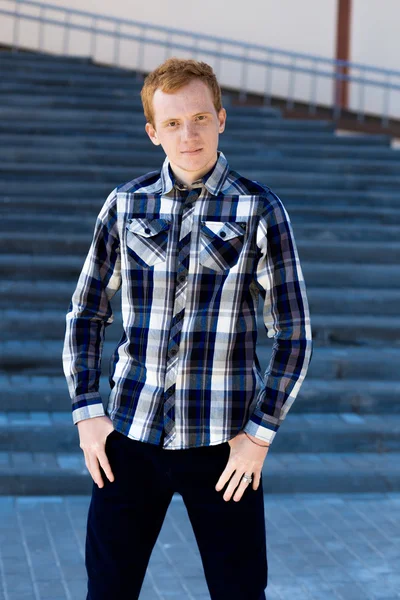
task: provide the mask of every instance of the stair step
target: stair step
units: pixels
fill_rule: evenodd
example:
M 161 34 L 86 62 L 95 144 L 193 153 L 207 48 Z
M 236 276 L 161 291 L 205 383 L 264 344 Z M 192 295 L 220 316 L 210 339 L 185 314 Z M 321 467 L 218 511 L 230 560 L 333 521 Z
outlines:
M 313 145 L 321 143 L 333 146 L 339 145 L 354 146 L 366 144 L 381 146 L 390 146 L 391 140 L 389 136 L 379 135 L 347 138 L 345 142 L 342 138 L 334 137 L 330 131 L 314 131 L 309 128 L 302 131 L 294 129 L 282 130 L 274 126 L 275 121 L 267 120 L 266 125 L 270 123 L 270 127 L 264 126 L 261 131 L 247 130 L 237 133 L 233 130 L 228 130 L 223 134 L 225 143 L 236 141 L 238 143 L 244 140 L 273 144 L 280 141 Z M 130 137 L 137 134 L 146 142 L 146 135 L 143 130 L 144 122 L 143 116 L 143 125 L 127 125 L 123 123 L 103 123 L 100 119 L 98 124 L 84 123 L 69 120 L 50 122 L 36 121 L 29 122 L 12 120 L 0 122 L 0 135 L 8 134 L 43 135 L 60 135 L 64 136 L 73 135 L 77 137 L 87 136 L 88 134 L 105 135 L 119 134 L 125 137 Z M 306 130 L 308 135 L 303 135 Z
M 359 238 L 362 238 L 365 225 L 375 224 L 396 226 L 400 225 L 400 208 L 366 206 L 364 212 L 360 212 L 360 206 L 335 205 L 335 206 L 317 205 L 294 202 L 290 200 L 284 202 L 284 203 L 296 228 L 300 225 L 309 226 L 315 230 L 317 228 L 317 224 L 326 228 L 327 222 L 334 227 L 345 225 L 346 230 L 356 230 L 359 234 Z M 82 210 L 81 215 L 85 218 L 85 210 Z M 375 231 L 379 231 L 378 226 Z
M 336 290 L 319 288 L 307 286 L 307 292 L 311 314 L 313 318 L 329 314 L 333 316 L 346 315 L 353 315 L 358 318 L 370 315 L 369 319 L 374 319 L 373 315 L 398 316 L 400 303 L 400 289 L 381 289 L 378 295 L 374 289 L 362 288 L 343 288 Z M 0 292 L 0 304 L 1 302 L 1 290 Z
M 87 124 L 106 123 L 119 123 L 129 125 L 138 123 L 138 117 L 143 120 L 143 109 L 141 104 L 138 100 L 135 104 L 136 110 L 117 111 L 111 110 L 98 110 L 95 105 L 86 110 L 78 107 L 71 107 L 64 109 L 52 107 L 50 111 L 48 107 L 33 106 L 15 107 L 0 107 L 0 121 L 14 121 L 29 123 L 36 123 L 41 126 L 62 121 Z M 238 132 L 247 135 L 247 128 L 260 129 L 261 124 L 265 130 L 291 131 L 324 132 L 334 133 L 334 125 L 330 120 L 283 119 L 270 118 L 269 113 L 259 114 L 246 114 L 230 109 L 230 113 L 236 113 L 238 118 L 227 125 L 224 135 L 234 132 Z
M 71 165 L 76 164 L 93 164 L 111 166 L 116 165 L 141 167 L 145 172 L 156 168 L 161 164 L 160 158 L 165 157 L 160 150 L 155 150 L 148 145 L 147 138 L 143 137 L 140 144 L 136 144 L 135 149 L 122 146 L 109 148 L 106 154 L 102 148 L 94 147 L 89 149 L 80 141 L 72 155 L 68 146 L 55 148 L 32 143 L 25 147 L 20 142 L 3 148 L 0 152 L 1 159 L 7 163 L 24 162 L 41 164 L 51 162 Z M 266 167 L 277 172 L 290 169 L 296 171 L 321 172 L 358 173 L 397 174 L 400 169 L 400 154 L 393 151 L 391 157 L 378 158 L 374 156 L 361 156 L 334 158 L 320 157 L 317 164 L 314 157 L 293 157 L 281 151 L 265 153 L 259 143 L 258 150 L 250 156 L 243 156 L 243 146 L 237 144 L 228 149 L 222 138 L 219 146 L 229 158 L 229 162 L 232 168 L 241 171 L 245 168 L 257 169 Z M 16 136 L 1 136 L 10 138 Z
M 312 263 L 315 259 L 329 263 L 345 263 L 350 255 L 353 263 L 383 264 L 389 266 L 400 263 L 400 242 L 395 241 L 399 238 L 399 226 L 378 227 L 365 225 L 357 231 L 352 227 L 345 227 L 341 228 L 340 224 L 332 225 L 329 230 L 321 230 L 320 224 L 305 226 L 292 222 L 294 233 L 299 254 L 303 261 Z M 64 222 L 62 217 L 46 228 L 44 234 L 37 231 L 43 231 L 43 225 L 37 217 L 33 220 L 27 219 L 19 227 L 14 216 L 14 223 L 4 220 L 1 226 L 0 250 L 16 254 L 45 255 L 49 254 L 60 255 L 73 254 L 83 260 L 89 249 L 93 234 L 95 218 L 83 219 L 76 226 L 70 222 L 66 224 L 68 231 L 68 236 L 62 236 L 65 231 Z
M 277 131 L 273 146 L 265 140 L 256 141 L 254 137 L 244 138 L 226 137 L 226 132 L 219 137 L 219 146 L 229 158 L 234 154 L 247 157 L 246 149 L 251 149 L 254 155 L 267 160 L 270 156 L 278 156 L 291 150 L 301 152 L 303 157 L 313 151 L 337 152 L 342 157 L 347 151 L 361 157 L 367 153 L 374 158 L 390 155 L 397 161 L 398 150 L 393 150 L 390 146 L 390 140 L 384 140 L 375 136 L 368 136 L 341 138 L 325 134 L 312 140 L 313 144 L 305 143 L 304 139 L 292 134 L 289 140 L 285 139 L 285 135 Z M 78 136 L 69 137 L 59 134 L 56 130 L 51 136 L 38 134 L 34 136 L 22 133 L 0 133 L 1 146 L 29 148 L 53 148 L 56 152 L 60 148 L 67 149 L 71 147 L 77 151 L 89 148 L 103 152 L 105 147 L 111 151 L 128 151 L 133 154 L 140 152 L 147 154 L 151 152 L 165 158 L 165 154 L 162 149 L 151 144 L 145 133 L 141 130 L 139 139 L 133 138 L 128 134 L 124 135 L 114 135 L 109 130 L 107 134 L 91 133 L 82 133 Z M 306 192 L 312 196 L 317 188 L 313 187 Z M 138 106 L 136 110 L 142 114 L 142 109 Z M 330 190 L 334 196 L 336 190 Z M 296 144 L 289 143 L 292 139 Z
M 40 179 L 43 185 L 56 177 L 61 183 L 62 179 L 74 178 L 76 182 L 89 179 L 106 182 L 112 180 L 121 182 L 130 180 L 143 175 L 143 170 L 136 167 L 118 167 L 95 165 L 60 165 L 27 163 L 23 164 L 16 163 L 0 164 L 0 177 L 6 185 L 15 178 L 23 176 L 28 179 Z M 334 173 L 326 174 L 320 173 L 318 177 L 318 186 L 321 188 L 334 186 L 342 190 L 353 189 L 398 189 L 400 184 L 400 175 L 382 175 L 338 174 Z M 265 182 L 270 188 L 278 190 L 283 183 L 287 184 L 296 181 L 300 189 L 314 183 L 316 177 L 315 173 L 295 173 L 291 171 L 270 172 L 266 169 L 262 171 L 251 171 L 242 168 L 242 175 L 256 181 Z
M 392 315 L 397 317 L 399 313 L 400 297 L 400 289 L 381 289 L 378 295 L 374 289 L 364 288 L 344 288 L 336 290 L 307 286 L 307 293 L 312 316 L 323 315 L 348 315 L 353 314 L 357 316 L 370 315 Z M 69 282 L 54 279 L 50 281 L 42 280 L 34 281 L 26 279 L 23 280 L 0 280 L 0 307 L 6 309 L 15 306 L 22 310 L 53 309 L 64 311 L 76 287 L 76 281 L 70 280 Z M 120 306 L 120 292 L 117 292 L 112 301 L 114 307 Z M 259 298 L 259 318 L 262 319 L 263 301 Z M 346 301 L 342 302 L 345 296 Z
M 391 262 L 399 262 L 400 240 L 400 227 L 394 223 L 383 226 L 375 223 L 307 222 L 303 223 L 291 218 L 296 241 L 299 246 L 307 252 L 306 260 L 312 258 L 316 251 L 325 252 L 331 261 L 338 262 L 344 259 L 345 253 L 355 261 L 358 254 L 360 260 L 373 261 L 373 257 L 381 250 Z M 33 253 L 48 252 L 50 244 L 53 252 L 65 252 L 73 240 L 77 253 L 86 252 L 88 243 L 90 243 L 96 219 L 95 210 L 89 217 L 71 211 L 68 215 L 59 214 L 56 221 L 53 214 L 42 215 L 25 213 L 23 220 L 13 213 L 5 214 L 0 223 L 1 238 L 0 243 L 11 252 L 19 251 Z M 64 233 L 68 227 L 68 240 L 59 235 Z
M 79 182 L 67 181 L 61 182 L 57 188 L 53 182 L 47 182 L 45 188 L 38 181 L 23 182 L 9 181 L 0 198 L 1 205 L 6 212 L 14 204 L 25 210 L 42 212 L 51 209 L 53 214 L 63 213 L 78 214 L 85 217 L 86 211 L 91 219 L 95 218 L 95 211 L 99 211 L 107 196 L 119 182 L 112 183 L 96 182 Z M 374 211 L 378 215 L 381 211 L 400 210 L 400 198 L 396 191 L 384 190 L 372 192 L 368 190 L 361 191 L 351 190 L 341 191 L 326 191 L 322 189 L 308 190 L 295 190 L 283 187 L 278 194 L 291 215 L 294 210 L 301 213 L 304 205 L 304 211 L 320 211 L 348 210 L 358 214 L 361 220 L 368 217 L 369 213 Z M 54 196 L 57 192 L 57 205 L 54 204 Z
M 67 149 L 63 148 L 55 151 L 49 148 L 32 148 L 24 149 L 20 147 L 8 148 L 0 150 L 0 157 L 4 165 L 10 165 L 24 163 L 40 165 L 52 163 L 56 165 L 65 165 L 71 168 L 76 165 L 91 165 L 98 166 L 102 165 L 108 168 L 117 167 L 130 167 L 134 163 L 136 168 L 140 168 L 145 172 L 156 169 L 161 162 L 154 152 L 138 152 L 134 153 L 112 150 L 106 153 L 102 150 L 77 149 L 73 154 Z M 400 171 L 400 156 L 397 160 L 356 158 L 338 159 L 330 159 L 320 158 L 317 164 L 313 158 L 302 159 L 285 156 L 267 158 L 256 155 L 244 157 L 232 155 L 229 161 L 231 168 L 240 172 L 246 169 L 259 169 L 268 168 L 269 172 L 273 169 L 276 174 L 289 169 L 294 172 L 306 172 L 332 174 L 371 175 L 375 173 L 380 176 L 387 175 L 398 175 Z
M 400 414 L 400 381 L 389 381 L 365 379 L 344 379 L 329 380 L 313 378 L 307 376 L 302 385 L 298 396 L 290 409 L 290 414 L 319 413 L 352 413 L 361 415 L 368 414 Z M 26 376 L 17 374 L 15 375 L 0 375 L 0 411 L 45 412 L 65 412 L 70 406 L 70 399 L 65 376 Z M 100 379 L 99 392 L 105 401 L 111 393 L 107 375 L 103 374 Z
M 68 97 L 73 96 L 77 98 L 93 97 L 102 98 L 114 98 L 117 100 L 131 98 L 132 106 L 138 106 L 140 102 L 140 98 L 139 94 L 142 84 L 133 75 L 129 86 L 126 85 L 126 81 L 123 85 L 113 85 L 109 86 L 101 85 L 96 86 L 76 85 L 72 85 L 61 82 L 48 83 L 44 82 L 33 82 L 22 79 L 15 80 L 11 78 L 3 78 L 0 82 L 0 98 L 3 96 L 8 98 L 8 94 L 25 94 L 29 99 L 32 95 L 39 96 L 49 94 L 61 97 Z
M 274 453 L 287 452 L 307 452 L 311 450 L 315 453 L 334 452 L 375 452 L 379 453 L 400 452 L 400 415 L 391 415 L 389 420 L 386 415 L 357 415 L 353 413 L 304 413 L 288 415 L 273 443 Z M 14 451 L 33 452 L 72 452 L 79 447 L 78 427 L 74 426 L 70 412 L 43 413 L 27 412 L 8 412 L 0 414 L 0 451 L 8 451 L 11 447 Z
M 86 73 L 73 69 L 67 70 L 63 69 L 56 72 L 46 73 L 38 69 L 32 72 L 21 72 L 18 70 L 4 71 L 1 74 L 1 79 L 4 83 L 9 82 L 15 85 L 19 82 L 29 83 L 34 91 L 36 85 L 45 85 L 48 89 L 57 84 L 71 90 L 75 87 L 85 86 L 94 89 L 111 86 L 120 87 L 133 91 L 140 89 L 143 85 L 143 81 L 138 81 L 128 72 L 115 72 L 111 69 L 107 71 L 96 73 L 92 73 L 89 77 Z
M 315 454 L 308 452 L 295 453 L 274 452 L 275 441 L 268 453 L 263 466 L 263 487 L 265 493 L 336 493 L 396 492 L 400 490 L 400 453 L 386 453 L 378 454 L 366 452 L 358 453 L 321 453 Z M 83 451 L 65 452 L 0 452 L 0 495 L 24 496 L 85 495 L 90 496 L 94 482 L 85 464 Z
M 309 226 L 314 230 L 327 229 L 327 221 L 334 232 L 344 224 L 346 230 L 356 231 L 360 240 L 363 239 L 364 226 L 373 228 L 376 233 L 387 230 L 382 229 L 381 225 L 390 225 L 394 233 L 400 224 L 400 208 L 370 206 L 361 214 L 359 206 L 338 205 L 330 206 L 300 203 L 289 198 L 284 204 L 289 213 L 293 225 L 296 229 L 296 240 L 298 226 L 302 227 Z M 57 205 L 51 199 L 37 198 L 34 204 L 35 196 L 17 202 L 19 209 L 24 209 L 25 218 L 23 222 L 10 211 L 10 205 L 14 202 L 3 197 L 0 201 L 1 224 L 8 232 L 12 228 L 18 230 L 27 222 L 38 222 L 49 232 L 59 229 L 61 223 L 74 226 L 74 233 L 78 232 L 77 226 L 81 227 L 82 231 L 89 229 L 91 235 L 97 214 L 101 207 L 101 199 L 74 198 L 69 201 L 61 198 Z M 54 215 L 58 215 L 55 221 Z
M 379 349 L 363 346 L 347 346 L 327 347 L 316 345 L 306 378 L 315 378 L 327 380 L 370 379 L 398 382 L 399 378 L 400 348 L 381 345 Z M 63 346 L 63 339 L 49 341 L 24 339 L 26 340 L 0 341 L 0 369 L 4 374 L 11 375 L 19 374 L 24 375 L 61 376 L 63 372 L 61 359 Z M 258 340 L 257 354 L 261 364 L 265 370 L 270 362 L 272 341 L 264 336 Z M 102 361 L 102 373 L 108 372 L 109 361 L 118 344 L 109 340 L 108 331 L 106 333 Z M 376 359 L 379 352 L 379 360 Z
M 276 147 L 265 151 L 265 156 L 273 155 L 290 157 L 294 159 L 307 157 L 308 159 L 313 158 L 319 159 L 317 160 L 339 158 L 339 159 L 352 158 L 371 160 L 383 160 L 392 161 L 397 164 L 400 154 L 400 150 L 392 147 L 355 146 L 355 147 L 345 145 L 341 146 L 334 146 L 319 144 L 311 147 L 307 145 L 302 146 L 299 144 L 295 146 L 283 143 Z
M 358 453 L 317 453 L 304 452 L 298 453 L 274 452 L 275 440 L 263 464 L 263 486 L 265 494 L 276 493 L 365 493 L 396 492 L 400 490 L 400 453 L 384 453 L 378 454 L 366 452 Z M 25 496 L 84 495 L 90 497 L 94 482 L 85 464 L 83 451 L 65 452 L 0 452 L 0 495 Z
M 101 75 L 106 75 L 111 77 L 118 76 L 119 78 L 126 77 L 131 83 L 132 75 L 132 70 L 125 68 L 114 66 L 106 66 L 91 62 L 89 58 L 87 61 L 77 62 L 62 61 L 51 59 L 41 58 L 39 64 L 37 59 L 33 56 L 22 58 L 15 60 L 13 56 L 5 56 L 1 55 L 0 70 L 0 76 L 2 79 L 5 73 L 8 77 L 16 73 L 21 79 L 26 73 L 29 77 L 33 74 L 37 73 L 39 66 L 41 74 L 52 75 L 63 73 L 67 76 L 71 74 L 83 74 L 89 77 Z
M 299 252 L 304 276 L 308 287 L 313 287 L 340 289 L 349 287 L 358 288 L 363 288 L 367 287 L 376 289 L 400 287 L 400 283 L 398 275 L 398 266 L 389 264 L 384 259 L 383 254 L 376 256 L 375 264 L 349 263 L 312 263 L 303 259 L 304 252 L 299 248 Z M 328 255 L 324 252 L 324 256 L 325 262 Z M 377 264 L 380 257 L 382 264 Z
M 316 345 L 371 345 L 378 346 L 389 343 L 394 344 L 400 344 L 400 318 L 371 315 L 327 315 L 312 315 L 312 325 L 313 337 Z M 40 308 L 35 310 L 6 308 L 2 312 L 2 319 L 0 325 L 0 333 L 3 341 L 25 338 L 28 329 L 30 340 L 57 340 L 63 337 L 65 330 L 65 315 L 67 308 L 62 311 L 46 308 Z M 106 334 L 109 341 L 118 342 L 122 332 L 120 327 L 109 327 Z M 264 326 L 260 318 L 258 329 L 259 340 L 263 340 Z M 120 309 L 114 309 L 114 319 L 122 322 Z M 64 304 L 68 308 L 69 300 L 67 296 Z
M 324 263 L 310 262 L 303 260 L 303 253 L 299 247 L 299 253 L 302 260 L 301 266 L 307 285 L 311 287 L 343 289 L 348 287 L 359 288 L 389 288 L 396 289 L 400 288 L 397 264 L 386 264 L 383 260 L 383 266 L 379 264 L 326 263 L 326 253 Z M 36 276 L 36 280 L 46 281 L 61 278 L 66 281 L 70 280 L 76 283 L 82 268 L 84 260 L 84 255 L 77 256 L 61 254 L 48 255 L 0 254 L 0 269 L 7 281 L 18 281 L 32 278 Z M 85 254 L 89 249 L 87 245 Z M 382 261 L 384 257 L 382 253 L 381 257 Z
M 15 61 L 15 64 L 29 60 L 34 60 L 40 65 L 41 63 L 52 62 L 63 65 L 65 63 L 78 66 L 82 64 L 95 64 L 91 58 L 86 55 L 81 56 L 77 55 L 67 55 L 43 52 L 39 50 L 32 51 L 17 49 L 17 52 L 7 48 L 2 48 L 0 51 L 1 60 L 10 60 Z

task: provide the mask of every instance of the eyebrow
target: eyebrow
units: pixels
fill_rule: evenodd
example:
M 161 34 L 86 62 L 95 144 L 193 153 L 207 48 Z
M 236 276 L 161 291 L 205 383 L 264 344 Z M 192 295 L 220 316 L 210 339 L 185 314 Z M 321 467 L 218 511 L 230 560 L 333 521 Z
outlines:
M 178 120 L 180 118 L 176 117 L 170 117 L 172 118 L 167 118 L 167 119 L 161 122 L 161 126 L 162 125 L 170 121 Z M 213 114 L 209 111 L 201 111 L 191 116 L 196 116 L 206 114 Z

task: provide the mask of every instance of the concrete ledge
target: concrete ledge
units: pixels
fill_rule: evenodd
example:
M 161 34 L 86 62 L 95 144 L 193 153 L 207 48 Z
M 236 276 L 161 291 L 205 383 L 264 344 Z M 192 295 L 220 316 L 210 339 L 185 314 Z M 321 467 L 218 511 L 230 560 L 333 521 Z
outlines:
M 400 348 L 390 347 L 383 345 L 378 348 L 350 346 L 328 347 L 315 345 L 313 355 L 307 377 L 328 380 L 367 379 L 392 381 L 398 383 L 399 379 Z M 6 375 L 45 376 L 59 376 L 63 375 L 61 358 L 63 343 L 63 338 L 56 341 L 33 341 L 26 339 L 0 342 L 0 367 Z M 271 354 L 271 340 L 265 339 L 265 344 L 261 343 L 257 344 L 257 354 L 263 369 L 267 368 Z M 106 340 L 104 344 L 102 364 L 103 373 L 107 372 L 109 360 L 116 346 L 115 342 L 109 341 L 109 337 L 106 331 Z M 379 352 L 379 361 L 376 359 Z
M 341 344 L 348 346 L 356 345 L 361 346 L 369 344 L 374 345 L 382 345 L 387 343 L 400 345 L 400 318 L 395 316 L 357 315 L 340 315 L 334 316 L 328 315 L 312 315 L 312 322 L 313 340 L 321 345 Z M 41 341 L 62 339 L 65 333 L 65 317 L 68 307 L 70 298 L 66 296 L 63 311 L 53 310 L 48 307 L 32 310 L 6 309 L 2 311 L 2 319 L 0 323 L 0 336 L 4 341 L 18 339 L 23 340 L 27 330 L 29 331 L 29 339 Z M 118 342 L 122 333 L 119 327 L 108 327 L 107 338 L 110 341 Z M 260 320 L 258 328 L 259 341 L 261 345 L 266 328 Z M 114 318 L 121 323 L 122 317 L 119 308 L 114 310 Z
M 286 453 L 275 453 L 272 445 L 263 465 L 263 488 L 265 494 L 294 493 L 336 493 L 379 493 L 400 491 L 400 454 L 380 455 L 365 453 L 320 454 L 300 453 L 295 455 Z M 60 453 L 38 453 L 18 452 L 0 453 L 0 495 L 24 495 L 28 496 L 41 495 L 90 495 L 94 482 L 85 464 L 83 454 L 80 450 L 67 455 Z
M 353 264 L 385 265 L 380 269 L 400 264 L 400 243 L 396 241 L 399 237 L 397 228 L 381 227 L 380 231 L 372 230 L 371 235 L 369 226 L 364 226 L 362 230 L 365 236 L 370 238 L 369 242 L 357 239 L 362 235 L 358 233 L 353 236 L 351 229 L 341 229 L 340 224 L 334 224 L 328 233 L 320 224 L 304 226 L 294 224 L 294 233 L 299 255 L 302 261 L 322 263 L 339 264 L 344 267 L 348 265 L 350 256 Z M 45 234 L 36 233 L 32 231 L 36 218 L 32 222 L 28 220 L 15 231 L 17 224 L 17 216 L 15 221 L 11 221 L 9 230 L 5 231 L 8 224 L 6 219 L 0 228 L 1 233 L 0 242 L 0 251 L 22 255 L 76 255 L 81 258 L 82 264 L 90 246 L 93 235 L 95 217 L 84 219 L 77 225 L 73 222 L 68 224 L 68 235 L 63 235 L 63 219 L 48 226 Z M 45 223 L 41 223 L 40 227 L 44 227 Z
M 307 414 L 289 414 L 283 423 L 273 443 L 274 452 L 311 452 L 315 453 L 334 452 L 374 452 L 379 453 L 400 452 L 400 415 L 391 415 L 390 421 L 383 415 L 357 415 L 353 413 L 309 413 Z M 48 413 L 30 412 L 26 413 L 8 412 L 0 414 L 0 451 L 6 451 L 10 448 L 16 451 L 33 452 L 72 452 L 79 444 L 78 428 L 73 424 L 70 412 Z
M 400 301 L 400 289 L 381 289 L 378 295 L 374 288 L 361 288 L 345 287 L 338 289 L 323 288 L 307 286 L 307 291 L 312 319 L 328 315 L 336 317 L 353 315 L 357 318 L 365 316 L 373 321 L 374 315 L 384 315 L 398 318 Z M 6 310 L 13 306 L 17 306 L 20 311 L 32 311 L 50 309 L 61 311 L 65 315 L 71 298 L 76 286 L 76 280 L 65 281 L 53 279 L 32 281 L 28 279 L 14 280 L 0 281 L 0 307 Z M 121 292 L 117 291 L 111 302 L 113 308 L 117 315 L 121 305 Z M 263 300 L 259 298 L 257 318 L 262 322 Z M 261 339 L 265 334 L 262 324 L 261 325 Z M 343 297 L 347 299 L 343 303 Z
M 395 289 L 400 288 L 399 269 L 397 265 L 387 264 L 383 266 L 377 264 L 325 263 L 313 263 L 302 260 L 302 269 L 308 287 L 323 287 L 336 290 L 350 288 L 390 288 Z M 7 281 L 19 281 L 27 279 L 32 280 L 32 276 L 36 276 L 38 281 L 60 280 L 69 281 L 76 283 L 84 261 L 84 255 L 75 256 L 70 254 L 53 254 L 48 253 L 35 255 L 21 254 L 0 254 L 0 269 Z M 75 244 L 77 240 L 72 240 L 71 247 Z M 86 242 L 86 253 L 89 247 Z
M 307 376 L 295 401 L 290 410 L 290 415 L 312 413 L 352 413 L 356 415 L 373 414 L 379 415 L 392 414 L 400 415 L 400 381 L 387 381 L 368 379 L 325 380 Z M 0 411 L 6 412 L 10 411 L 19 412 L 65 412 L 70 407 L 70 399 L 64 374 L 58 376 L 10 374 L 0 376 Z M 104 373 L 100 380 L 100 393 L 105 402 L 110 392 L 108 377 Z

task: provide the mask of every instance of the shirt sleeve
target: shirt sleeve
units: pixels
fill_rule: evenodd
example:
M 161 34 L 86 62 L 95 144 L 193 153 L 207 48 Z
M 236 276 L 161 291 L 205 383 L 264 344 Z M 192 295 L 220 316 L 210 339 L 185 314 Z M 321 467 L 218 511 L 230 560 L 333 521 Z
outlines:
M 257 229 L 257 238 L 258 256 L 255 272 L 255 281 L 264 300 L 263 313 L 263 321 L 268 337 L 274 339 L 270 363 L 264 374 L 264 388 L 243 430 L 265 442 L 272 443 L 279 428 L 296 398 L 307 372 L 313 352 L 313 347 L 309 308 L 305 284 L 291 223 L 288 213 L 277 195 L 269 190 L 267 206 L 261 215 Z
M 116 187 L 108 196 L 96 219 L 93 238 L 66 315 L 66 326 L 64 344 L 62 354 L 63 370 L 67 381 L 69 393 L 72 401 L 72 416 L 74 424 L 81 420 L 106 415 L 99 392 L 99 385 L 101 370 L 101 360 L 104 341 L 105 328 L 113 322 L 114 318 L 111 307 L 110 301 L 121 286 L 120 254 L 116 202 Z

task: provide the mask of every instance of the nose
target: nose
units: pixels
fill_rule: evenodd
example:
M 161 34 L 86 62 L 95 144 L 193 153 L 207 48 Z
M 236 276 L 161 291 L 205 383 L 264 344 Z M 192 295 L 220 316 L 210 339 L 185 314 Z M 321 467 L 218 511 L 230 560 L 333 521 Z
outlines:
M 196 138 L 197 137 L 196 126 L 194 123 L 188 122 L 190 123 L 183 124 L 181 131 L 182 139 L 184 141 L 192 140 Z

